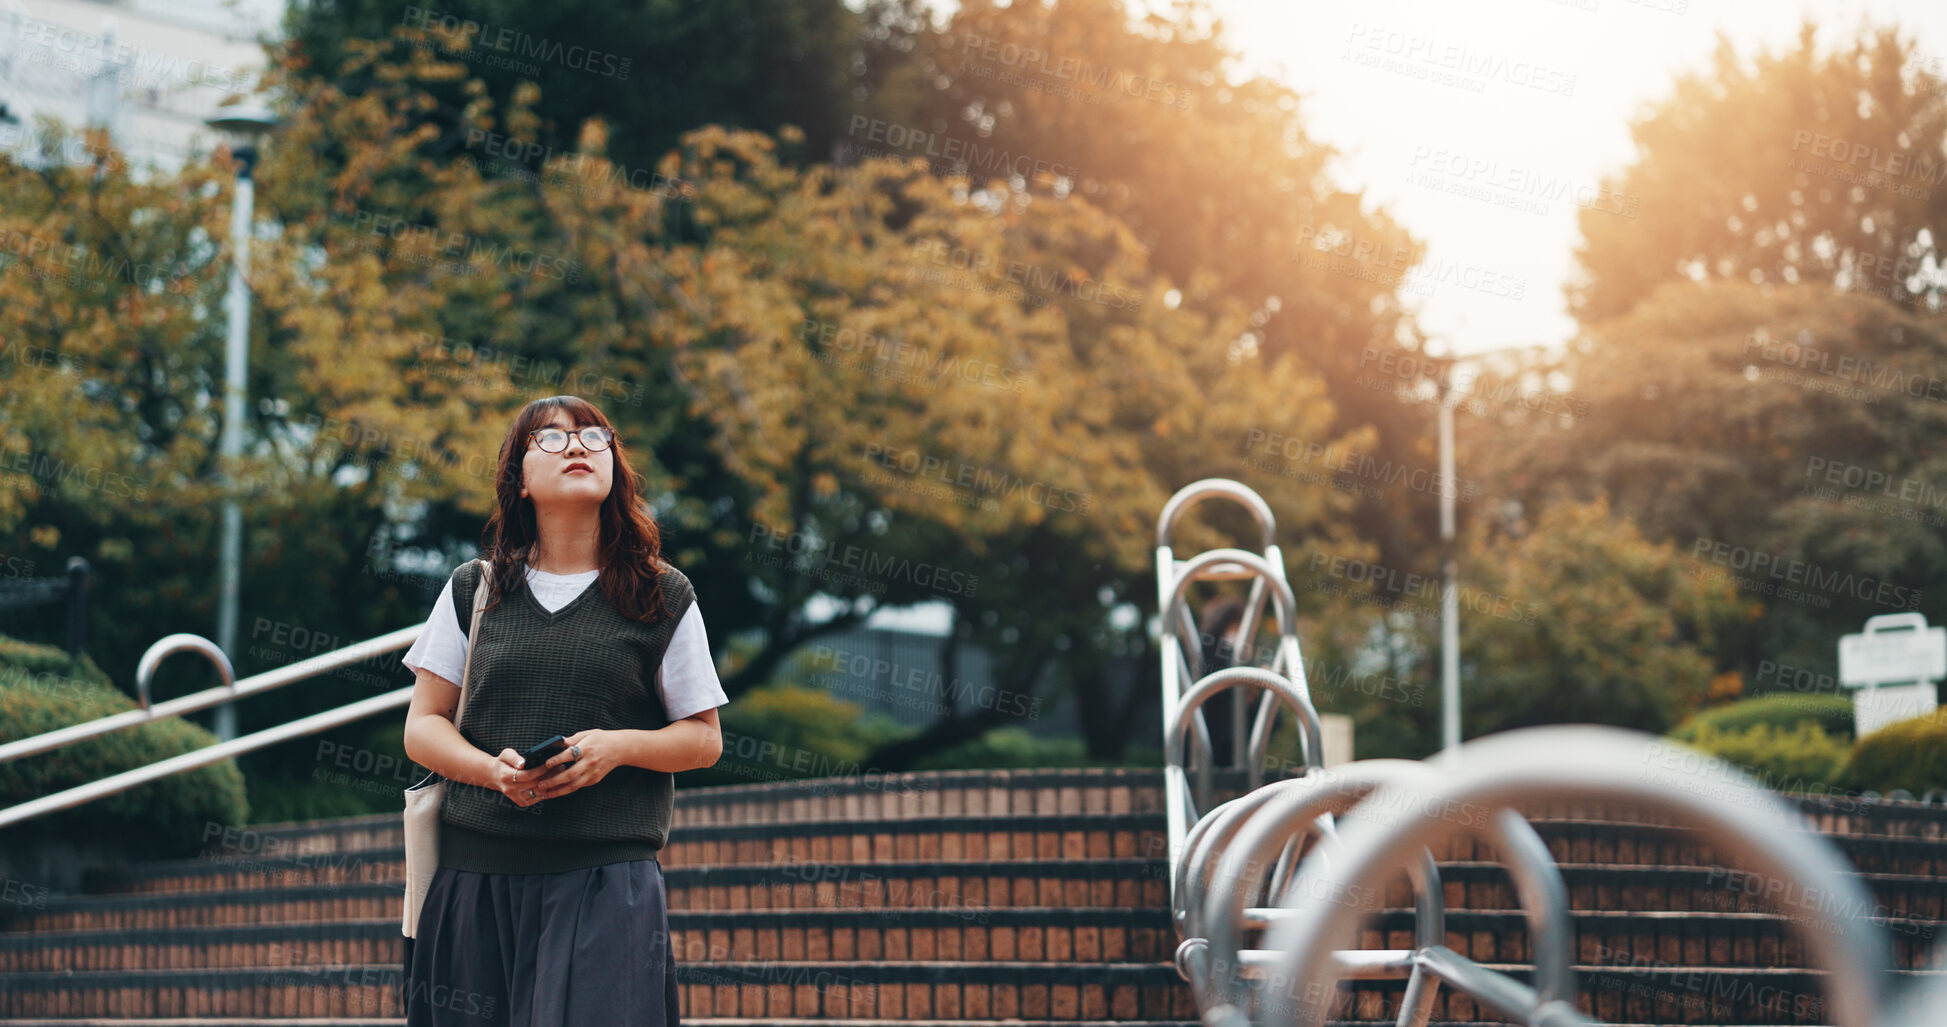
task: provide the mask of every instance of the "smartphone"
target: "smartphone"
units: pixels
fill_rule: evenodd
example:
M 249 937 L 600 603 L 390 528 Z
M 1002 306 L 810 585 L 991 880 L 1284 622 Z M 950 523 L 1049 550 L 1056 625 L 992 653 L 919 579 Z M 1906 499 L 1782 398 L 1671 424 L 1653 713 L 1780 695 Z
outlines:
M 565 736 L 556 735 L 523 753 L 523 769 L 537 769 L 549 759 L 569 748 Z M 560 770 L 560 765 L 554 770 Z

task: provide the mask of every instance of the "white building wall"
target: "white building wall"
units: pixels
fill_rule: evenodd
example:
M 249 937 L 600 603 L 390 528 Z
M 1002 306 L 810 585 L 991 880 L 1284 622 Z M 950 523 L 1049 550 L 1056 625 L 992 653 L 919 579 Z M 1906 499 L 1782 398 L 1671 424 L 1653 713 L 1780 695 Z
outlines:
M 103 123 L 133 164 L 173 170 L 193 153 L 213 150 L 217 138 L 202 123 L 229 95 L 249 95 L 258 89 L 266 62 L 261 40 L 275 37 L 282 3 L 233 4 L 222 0 L 130 0 L 120 4 L 89 0 L 0 0 L 0 148 L 0 152 L 19 162 L 38 165 L 51 157 L 38 147 L 38 118 L 52 116 L 71 128 Z

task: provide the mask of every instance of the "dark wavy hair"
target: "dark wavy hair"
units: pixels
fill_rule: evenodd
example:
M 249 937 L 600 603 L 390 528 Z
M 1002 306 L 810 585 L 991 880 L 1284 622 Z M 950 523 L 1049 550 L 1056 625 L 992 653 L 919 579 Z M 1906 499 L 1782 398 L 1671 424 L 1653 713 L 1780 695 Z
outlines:
M 662 560 L 660 530 L 642 493 L 644 480 L 627 462 L 624 441 L 617 432 L 611 446 L 614 470 L 611 490 L 600 506 L 597 554 L 600 571 L 596 582 L 616 609 L 627 618 L 653 624 L 667 615 L 660 588 L 661 571 L 667 564 Z M 526 587 L 526 566 L 538 541 L 538 524 L 532 499 L 520 495 L 528 434 L 546 425 L 557 411 L 565 411 L 573 426 L 599 425 L 614 430 L 612 423 L 596 406 L 577 396 L 559 395 L 533 400 L 516 415 L 501 446 L 496 475 L 496 506 L 482 533 L 482 556 L 493 565 L 488 610 L 517 589 Z

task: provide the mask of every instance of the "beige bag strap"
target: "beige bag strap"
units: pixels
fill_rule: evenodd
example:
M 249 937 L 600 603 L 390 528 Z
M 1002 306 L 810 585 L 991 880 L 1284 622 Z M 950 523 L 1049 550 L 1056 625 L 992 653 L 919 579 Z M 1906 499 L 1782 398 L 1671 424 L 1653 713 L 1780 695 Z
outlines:
M 469 687 L 470 668 L 482 612 L 491 578 L 490 565 L 485 559 L 479 559 L 480 574 L 474 590 L 471 626 L 469 627 L 467 656 L 463 664 L 460 699 L 453 721 L 456 730 L 460 727 L 471 691 Z

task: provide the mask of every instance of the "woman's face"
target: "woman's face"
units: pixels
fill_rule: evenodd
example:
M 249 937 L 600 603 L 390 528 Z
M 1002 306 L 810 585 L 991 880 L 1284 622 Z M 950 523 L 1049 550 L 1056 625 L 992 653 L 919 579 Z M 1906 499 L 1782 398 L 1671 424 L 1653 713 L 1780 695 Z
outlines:
M 531 499 L 537 507 L 585 505 L 598 506 L 610 493 L 613 471 L 613 445 L 598 451 L 590 451 L 576 432 L 587 425 L 571 424 L 566 411 L 556 411 L 544 427 L 559 428 L 570 432 L 565 449 L 552 453 L 543 451 L 533 435 L 528 438 L 522 466 L 523 480 L 522 495 Z

